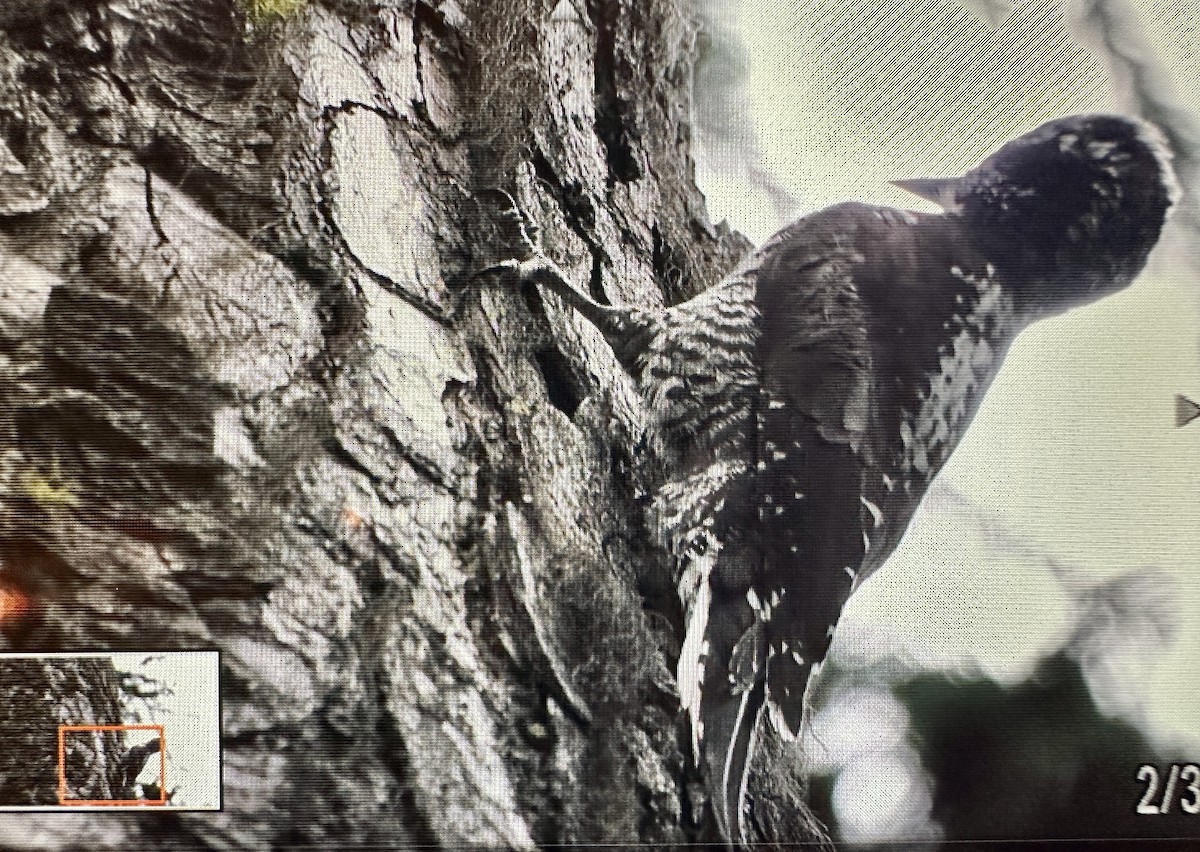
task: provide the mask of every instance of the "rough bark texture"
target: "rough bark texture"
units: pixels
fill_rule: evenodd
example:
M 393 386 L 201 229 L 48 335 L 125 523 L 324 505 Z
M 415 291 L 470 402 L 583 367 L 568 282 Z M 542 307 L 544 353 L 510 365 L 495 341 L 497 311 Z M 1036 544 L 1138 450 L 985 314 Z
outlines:
M 0 10 L 0 583 L 31 602 L 1 623 L 6 647 L 19 650 L 218 648 L 222 653 L 225 811 L 211 814 L 0 816 L 0 843 L 15 848 L 343 848 L 355 845 L 529 848 L 541 842 L 681 842 L 705 836 L 702 780 L 691 764 L 672 671 L 682 630 L 669 564 L 647 545 L 639 500 L 649 476 L 637 457 L 640 412 L 629 381 L 594 330 L 550 300 L 472 280 L 471 273 L 517 250 L 503 189 L 538 223 L 545 250 L 602 299 L 651 305 L 680 299 L 714 282 L 746 248 L 743 239 L 709 224 L 690 174 L 688 116 L 695 24 L 679 0 L 496 0 L 276 3 L 224 0 L 29 0 Z M 786 823 L 791 794 L 775 791 Z
M 0 804 L 8 806 L 54 806 L 60 804 L 59 726 L 123 725 L 119 695 L 119 679 L 110 660 L 90 659 L 62 660 L 0 659 L 0 778 Z M 63 737 L 62 767 L 66 798 L 76 800 L 108 800 L 129 798 L 121 761 L 125 751 L 125 737 L 119 730 L 88 732 L 67 732 Z

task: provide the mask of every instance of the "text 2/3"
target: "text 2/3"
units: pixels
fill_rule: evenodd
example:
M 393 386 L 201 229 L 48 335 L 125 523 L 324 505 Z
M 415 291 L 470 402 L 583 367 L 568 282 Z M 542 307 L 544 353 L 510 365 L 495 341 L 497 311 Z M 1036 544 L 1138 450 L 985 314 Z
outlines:
M 1137 814 L 1154 815 L 1170 813 L 1176 800 L 1183 812 L 1193 815 L 1200 813 L 1200 768 L 1195 764 L 1184 764 L 1172 763 L 1164 774 L 1155 765 L 1143 764 L 1138 769 L 1136 779 L 1146 784 L 1146 789 L 1136 808 Z

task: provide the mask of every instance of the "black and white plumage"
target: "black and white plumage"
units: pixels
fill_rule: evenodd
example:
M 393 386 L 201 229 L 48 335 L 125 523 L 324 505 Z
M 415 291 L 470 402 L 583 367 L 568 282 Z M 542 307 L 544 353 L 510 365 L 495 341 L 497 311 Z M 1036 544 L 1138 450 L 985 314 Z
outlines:
M 142 744 L 131 747 L 121 756 L 118 773 L 121 780 L 119 785 L 121 792 L 116 798 L 132 798 L 137 779 L 145 767 L 147 759 L 161 751 L 161 739 L 156 737 Z
M 599 327 L 636 378 L 651 415 L 651 444 L 669 474 L 655 495 L 649 521 L 679 562 L 679 591 L 689 613 L 678 669 L 681 702 L 690 714 L 696 755 L 707 770 L 717 821 L 730 843 L 745 843 L 745 787 L 760 718 L 765 714 L 785 736 L 800 732 L 811 673 L 825 657 L 846 598 L 894 551 L 929 485 L 963 435 L 1016 334 L 1029 323 L 1127 287 L 1155 244 L 1176 192 L 1166 146 L 1155 129 L 1139 120 L 1093 114 L 1052 121 L 1009 143 L 961 178 L 897 183 L 942 205 L 944 214 L 929 214 L 846 203 L 809 216 L 778 232 L 720 284 L 687 302 L 658 312 L 601 306 L 576 291 L 552 263 L 539 258 L 509 266 L 558 293 Z

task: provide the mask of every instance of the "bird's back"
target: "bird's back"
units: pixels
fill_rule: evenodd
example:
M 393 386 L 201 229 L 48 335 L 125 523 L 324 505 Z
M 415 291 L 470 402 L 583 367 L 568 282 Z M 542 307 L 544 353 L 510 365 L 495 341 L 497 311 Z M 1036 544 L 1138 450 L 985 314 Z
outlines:
M 723 796 L 733 801 L 744 778 L 729 777 L 729 769 L 747 764 L 754 722 L 743 717 L 766 701 L 782 731 L 798 731 L 809 674 L 827 653 L 834 626 L 853 587 L 894 550 L 932 477 L 958 441 L 1007 344 L 1003 305 L 992 289 L 988 264 L 949 218 L 844 203 L 796 222 L 768 241 L 722 284 L 663 315 L 643 360 L 642 380 L 672 473 L 654 501 L 657 526 L 680 560 L 680 592 L 692 606 L 680 669 L 680 687 L 698 733 L 721 745 L 706 756 Z
M 878 567 L 897 543 L 928 484 L 962 436 L 1015 331 L 1016 320 L 1000 289 L 1000 275 L 952 218 L 849 203 L 832 207 L 793 223 L 771 238 L 723 282 L 692 300 L 668 310 L 658 322 L 642 361 L 642 384 L 656 424 L 655 437 L 671 473 L 658 501 L 662 511 L 688 502 L 694 523 L 668 523 L 674 537 L 706 520 L 745 535 L 784 536 L 787 554 L 798 536 L 813 538 L 812 523 L 797 525 L 788 508 L 798 491 L 812 497 L 841 477 L 837 487 L 863 497 L 863 530 L 872 543 L 861 561 L 845 565 L 861 576 Z M 848 450 L 855 469 L 795 470 L 797 442 L 810 457 L 835 448 Z M 746 501 L 754 494 L 774 501 L 766 517 Z M 719 496 L 736 486 L 740 497 L 715 512 Z

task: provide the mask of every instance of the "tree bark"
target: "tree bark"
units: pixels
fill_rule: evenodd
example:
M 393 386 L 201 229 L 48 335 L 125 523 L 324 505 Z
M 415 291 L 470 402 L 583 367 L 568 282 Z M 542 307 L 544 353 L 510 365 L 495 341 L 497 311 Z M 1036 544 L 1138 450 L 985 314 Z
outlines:
M 125 739 L 121 731 L 74 732 L 64 736 L 60 756 L 60 726 L 106 725 L 112 726 L 124 724 L 120 706 L 119 677 L 108 659 L 36 659 L 0 659 L 0 804 L 11 806 L 51 806 L 60 805 L 60 772 L 65 797 L 74 800 L 110 800 L 130 798 L 120 762 L 125 753 Z
M 543 249 L 602 300 L 651 306 L 680 300 L 717 281 L 747 247 L 743 238 L 710 224 L 692 177 L 688 118 L 696 22 L 682 0 L 458 0 L 367 3 L 354 0 L 33 0 L 0 11 L 0 517 L 0 582 L 31 603 L 0 623 L 9 650 L 221 650 L 225 810 L 206 814 L 0 816 L 0 843 L 17 848 L 330 848 L 356 845 L 525 848 L 552 843 L 679 843 L 713 837 L 672 674 L 683 628 L 670 565 L 648 542 L 640 502 L 653 477 L 638 451 L 641 411 L 630 381 L 596 332 L 551 298 L 509 290 L 473 273 L 520 250 L 506 192 L 538 227 Z M 808 832 L 793 774 L 759 778 L 769 834 L 796 839 Z

